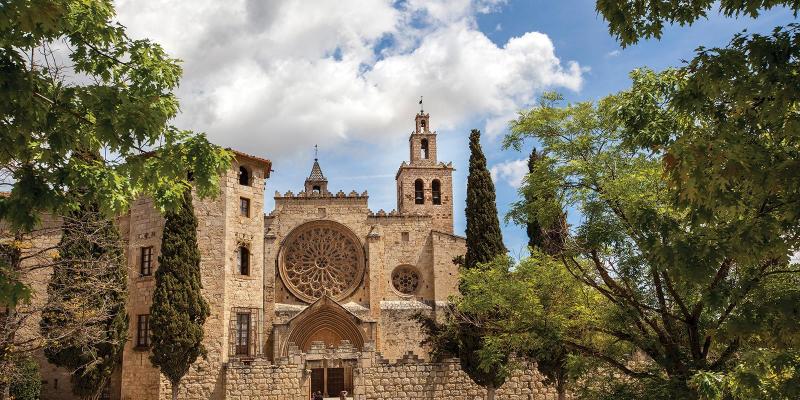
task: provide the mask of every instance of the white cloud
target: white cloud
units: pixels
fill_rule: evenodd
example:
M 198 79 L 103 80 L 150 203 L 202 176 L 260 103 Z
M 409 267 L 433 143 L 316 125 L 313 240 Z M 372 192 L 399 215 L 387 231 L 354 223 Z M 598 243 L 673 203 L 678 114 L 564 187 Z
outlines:
M 293 0 L 270 2 L 255 0 L 219 1 L 117 0 L 118 18 L 133 37 L 146 37 L 162 44 L 169 53 L 183 60 L 184 76 L 179 93 L 183 112 L 176 123 L 182 127 L 206 132 L 214 142 L 273 158 L 291 157 L 317 143 L 328 149 L 355 139 L 379 144 L 388 136 L 407 135 L 420 94 L 425 96 L 426 110 L 431 112 L 434 128 L 447 129 L 477 120 L 486 122 L 487 131 L 499 132 L 516 110 L 530 104 L 539 91 L 549 88 L 580 89 L 582 68 L 575 62 L 562 63 L 556 56 L 552 41 L 544 34 L 531 31 L 498 46 L 477 29 L 476 14 L 492 12 L 505 2 L 501 0 L 410 0 L 397 7 L 389 0 L 364 2 L 355 0 L 325 1 Z
M 613 50 L 613 51 L 606 53 L 605 57 L 608 58 L 616 57 L 617 56 L 621 54 L 621 51 L 619 50 Z
M 520 159 L 518 160 L 513 160 L 497 164 L 490 168 L 490 173 L 493 181 L 497 184 L 500 180 L 504 181 L 514 188 L 520 188 L 528 171 L 527 159 Z

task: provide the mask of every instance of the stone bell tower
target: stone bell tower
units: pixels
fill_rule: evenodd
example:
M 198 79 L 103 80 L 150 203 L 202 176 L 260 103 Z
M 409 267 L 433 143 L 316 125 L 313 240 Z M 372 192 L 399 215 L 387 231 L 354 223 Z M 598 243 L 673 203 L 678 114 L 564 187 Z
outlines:
M 315 157 L 310 176 L 305 180 L 304 189 L 306 196 L 312 197 L 313 196 L 320 196 L 324 197 L 330 195 L 327 188 L 328 181 L 324 176 L 317 158 Z
M 452 173 L 454 169 L 450 163 L 437 162 L 437 133 L 430 130 L 430 116 L 421 108 L 420 112 L 415 117 L 415 129 L 409 136 L 410 161 L 402 163 L 396 175 L 398 203 L 397 207 L 400 214 L 405 215 L 421 214 L 433 216 L 433 229 L 448 233 L 453 233 Z

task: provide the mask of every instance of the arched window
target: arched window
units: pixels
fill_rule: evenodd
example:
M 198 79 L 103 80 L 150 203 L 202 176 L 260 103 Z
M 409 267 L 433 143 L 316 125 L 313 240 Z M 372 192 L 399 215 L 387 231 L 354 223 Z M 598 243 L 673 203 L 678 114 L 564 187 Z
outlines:
M 238 250 L 238 271 L 240 275 L 250 275 L 250 256 L 249 249 L 241 245 Z
M 318 185 L 314 185 L 312 189 L 312 193 L 315 194 L 321 194 L 321 187 Z
M 431 185 L 432 195 L 432 200 L 433 204 L 438 205 L 442 204 L 441 203 L 441 186 L 440 181 L 435 179 L 436 180 L 433 180 Z
M 242 185 L 249 186 L 250 184 L 250 174 L 248 170 L 248 169 L 243 166 L 239 166 L 239 184 Z
M 428 159 L 429 149 L 428 140 L 426 139 L 422 139 L 421 142 L 421 158 L 424 159 Z
M 424 204 L 424 185 L 423 180 L 419 179 L 415 181 L 415 204 Z

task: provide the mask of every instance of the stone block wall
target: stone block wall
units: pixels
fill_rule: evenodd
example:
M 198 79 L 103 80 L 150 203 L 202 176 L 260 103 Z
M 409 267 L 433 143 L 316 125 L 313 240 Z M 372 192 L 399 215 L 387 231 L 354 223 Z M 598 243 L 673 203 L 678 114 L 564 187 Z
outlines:
M 353 372 L 353 399 L 358 400 L 421 399 L 484 400 L 486 394 L 485 389 L 475 384 L 460 367 L 458 360 L 454 359 L 436 363 L 420 361 L 416 356 L 408 355 L 392 364 L 376 353 L 365 352 L 358 360 L 358 365 Z M 255 360 L 248 363 L 229 363 L 225 371 L 225 398 L 232 400 L 305 400 L 310 394 L 310 370 L 304 368 L 304 362 L 276 365 L 264 360 Z M 542 376 L 536 371 L 534 366 L 529 364 L 512 374 L 503 386 L 496 391 L 496 400 L 557 400 L 555 389 L 544 384 Z
M 275 365 L 263 360 L 256 360 L 249 363 L 230 363 L 226 369 L 225 377 L 226 385 L 226 400 L 271 400 L 308 399 L 309 385 L 309 377 L 300 365 Z
M 374 400 L 390 398 L 397 399 L 441 399 L 464 400 L 484 400 L 486 395 L 486 390 L 475 384 L 461 368 L 457 360 L 450 360 L 438 363 L 418 362 L 411 356 L 392 364 L 379 362 L 374 366 L 362 369 L 362 373 L 355 390 L 355 400 Z M 530 365 L 528 368 L 516 371 L 496 393 L 496 400 L 543 400 L 556 399 L 557 395 L 554 388 L 544 385 L 540 374 Z

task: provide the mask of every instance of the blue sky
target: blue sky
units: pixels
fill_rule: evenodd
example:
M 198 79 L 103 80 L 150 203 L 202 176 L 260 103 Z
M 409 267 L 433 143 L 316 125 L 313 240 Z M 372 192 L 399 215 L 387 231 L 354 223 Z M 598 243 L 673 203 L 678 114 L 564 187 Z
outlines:
M 432 127 L 439 132 L 439 160 L 455 163 L 455 231 L 463 234 L 469 129 L 483 130 L 483 149 L 496 177 L 497 201 L 501 218 L 518 195 L 515 185 L 523 174 L 525 154 L 499 147 L 507 123 L 519 109 L 530 107 L 542 90 L 558 90 L 570 101 L 595 100 L 629 86 L 628 72 L 643 65 L 657 70 L 681 64 L 699 46 L 724 46 L 737 31 L 768 32 L 775 26 L 797 21 L 788 10 L 773 10 L 754 20 L 749 18 L 729 19 L 714 15 L 689 27 L 668 27 L 660 41 L 648 40 L 623 50 L 607 32 L 607 26 L 594 9 L 594 1 L 411 0 L 339 1 L 287 0 L 267 2 L 255 0 L 213 0 L 144 2 L 133 0 L 117 0 L 118 17 L 132 36 L 152 38 L 184 62 L 184 77 L 179 93 L 183 111 L 175 123 L 180 127 L 205 132 L 213 142 L 273 160 L 274 173 L 267 183 L 266 213 L 273 209 L 272 192 L 301 189 L 313 161 L 313 145 L 320 145 L 320 162 L 332 191 L 369 190 L 372 210 L 396 208 L 394 176 L 400 163 L 408 157 L 407 143 L 419 97 L 424 96 Z M 504 239 L 512 255 L 523 255 L 526 239 L 522 227 L 503 225 Z

